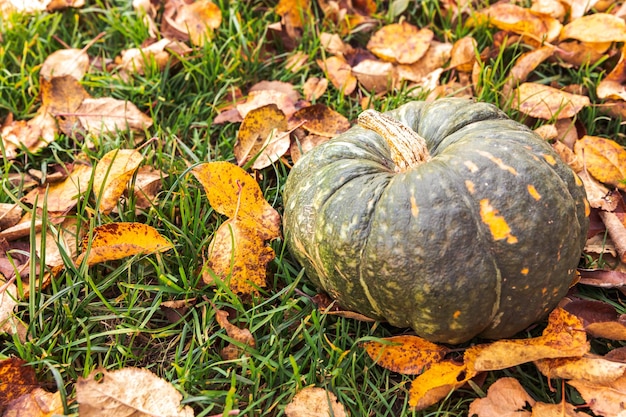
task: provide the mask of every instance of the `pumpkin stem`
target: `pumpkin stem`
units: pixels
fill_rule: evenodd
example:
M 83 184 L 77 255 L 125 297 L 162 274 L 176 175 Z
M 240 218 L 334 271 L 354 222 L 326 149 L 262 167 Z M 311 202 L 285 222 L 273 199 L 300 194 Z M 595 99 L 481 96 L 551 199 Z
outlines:
M 429 160 L 430 156 L 424 138 L 407 126 L 399 121 L 374 110 L 368 109 L 361 113 L 358 118 L 358 123 L 361 127 L 376 132 L 385 139 L 391 150 L 391 156 L 399 171 L 401 172 Z

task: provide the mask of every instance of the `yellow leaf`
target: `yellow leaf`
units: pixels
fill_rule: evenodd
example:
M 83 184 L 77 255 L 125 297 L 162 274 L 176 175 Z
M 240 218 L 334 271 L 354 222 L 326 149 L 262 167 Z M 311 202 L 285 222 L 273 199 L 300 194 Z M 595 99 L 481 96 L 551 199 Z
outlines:
M 263 194 L 257 182 L 241 168 L 228 162 L 212 162 L 199 165 L 192 170 L 193 174 L 203 186 L 212 207 L 221 214 L 247 222 L 251 222 L 264 240 L 269 240 L 280 236 L 280 215 L 264 198 Z
M 548 325 L 540 337 L 525 339 L 496 341 L 490 344 L 473 346 L 466 350 L 464 357 L 465 363 L 469 368 L 476 372 L 504 369 L 524 363 L 549 358 L 574 357 L 580 357 L 589 351 L 589 346 L 582 322 L 577 317 L 558 307 L 551 313 Z
M 563 358 L 545 359 L 534 361 L 537 367 L 543 375 L 550 379 L 570 379 L 583 380 L 592 383 L 606 384 L 622 376 L 626 371 L 626 364 L 612 361 L 599 357 L 576 357 L 572 358 Z
M 371 341 L 363 344 L 368 354 L 378 365 L 399 373 L 410 375 L 416 375 L 421 373 L 432 365 L 441 362 L 450 349 L 433 343 L 416 336 L 394 336 L 396 337 L 385 338 L 383 342 Z
M 50 212 L 60 212 L 64 213 L 76 206 L 79 198 L 87 191 L 92 172 L 92 167 L 78 163 L 75 164 L 70 174 L 65 180 L 53 183 L 45 187 L 40 187 L 30 192 L 23 198 L 23 202 L 35 205 L 35 200 L 38 208 L 43 208 L 45 203 L 46 209 Z
M 99 206 L 99 211 L 104 214 L 108 214 L 116 207 L 130 180 L 143 160 L 143 156 L 135 150 L 129 149 L 116 149 L 104 155 L 95 167 L 93 185 L 93 190 L 96 197 L 100 201 Z
M 409 405 L 417 410 L 422 410 L 438 402 L 445 397 L 452 391 L 462 386 L 476 374 L 469 371 L 465 365 L 460 365 L 446 361 L 434 365 L 416 378 L 412 383 L 409 393 Z
M 212 272 L 226 282 L 234 293 L 248 294 L 256 292 L 256 287 L 265 287 L 266 266 L 275 256 L 273 249 L 265 245 L 263 237 L 255 226 L 253 222 L 236 219 L 232 219 L 223 223 L 214 235 L 208 250 L 208 260 L 203 269 L 203 281 L 209 285 L 213 283 Z
M 561 31 L 560 39 L 574 39 L 586 42 L 626 42 L 626 22 L 620 17 L 605 13 L 594 13 L 574 20 L 565 26 Z
M 624 181 L 626 178 L 626 150 L 612 140 L 600 137 L 586 135 L 576 142 L 574 146 L 575 153 L 583 162 L 583 164 L 589 173 L 600 182 L 620 188 L 622 190 L 626 190 L 626 184 Z
M 534 12 L 528 9 L 509 3 L 497 3 L 487 8 L 477 12 L 477 21 L 487 21 L 494 26 L 502 30 L 509 31 L 522 35 L 528 36 L 537 41 L 550 42 L 554 40 L 559 34 L 562 26 L 555 18 Z
M 284 133 L 288 130 L 286 115 L 278 108 L 277 104 L 269 104 L 250 111 L 246 114 L 238 132 L 237 139 L 237 143 L 235 144 L 234 151 L 238 163 L 241 167 L 252 158 L 258 155 L 255 165 L 260 160 L 270 162 L 265 166 L 268 166 L 287 151 L 290 143 L 290 137 Z M 284 142 L 284 148 L 280 154 L 271 153 L 271 145 L 280 141 Z
M 566 382 L 570 385 L 576 388 L 594 413 L 599 416 L 623 416 L 626 409 L 624 399 L 626 396 L 626 375 L 623 375 L 617 379 L 606 383 L 591 382 L 583 380 L 573 380 Z
M 88 265 L 93 265 L 97 263 L 121 259 L 125 257 L 141 254 L 146 254 L 167 251 L 173 247 L 170 241 L 159 234 L 157 230 L 150 226 L 140 223 L 111 223 L 94 228 L 92 240 L 90 241 L 87 235 L 83 240 L 83 253 L 76 259 L 76 264 L 81 264 L 85 257 Z M 89 253 L 85 252 L 89 247 Z

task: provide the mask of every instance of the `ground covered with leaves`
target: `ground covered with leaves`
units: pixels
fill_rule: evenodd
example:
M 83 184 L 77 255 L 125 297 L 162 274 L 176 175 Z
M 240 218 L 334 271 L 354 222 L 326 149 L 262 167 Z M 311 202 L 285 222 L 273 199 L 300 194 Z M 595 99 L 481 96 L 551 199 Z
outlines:
M 545 0 L 491 3 L 469 0 L 379 1 L 182 1 L 64 1 L 20 2 L 0 0 L 0 340 L 0 415 L 258 416 L 358 416 L 573 415 L 623 416 L 626 399 L 626 367 L 623 289 L 626 284 L 626 215 L 622 192 L 626 190 L 626 3 L 610 0 Z M 436 345 L 400 330 L 344 310 L 313 287 L 286 249 L 281 236 L 282 190 L 291 167 L 303 153 L 349 129 L 363 109 L 389 110 L 411 100 L 431 100 L 446 96 L 469 97 L 494 104 L 544 137 L 581 178 L 589 196 L 591 227 L 575 286 L 550 318 L 506 342 L 473 341 L 459 346 Z

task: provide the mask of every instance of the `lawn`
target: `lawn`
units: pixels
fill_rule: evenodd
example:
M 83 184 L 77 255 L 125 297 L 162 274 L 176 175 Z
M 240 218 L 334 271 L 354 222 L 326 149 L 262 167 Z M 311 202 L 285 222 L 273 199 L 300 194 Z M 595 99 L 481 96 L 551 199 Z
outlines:
M 214 123 L 217 115 L 234 107 L 260 81 L 280 81 L 304 95 L 306 80 L 333 78 L 319 63 L 334 54 L 322 43 L 323 33 L 339 34 L 345 45 L 364 51 L 373 32 L 386 25 L 403 21 L 432 31 L 435 40 L 452 44 L 469 35 L 476 39 L 470 54 L 479 59 L 468 71 L 446 69 L 436 76 L 440 94 L 471 96 L 500 106 L 509 116 L 534 128 L 556 121 L 526 116 L 505 93 L 513 63 L 534 46 L 485 22 L 466 24 L 471 15 L 488 4 L 472 2 L 457 15 L 453 2 L 429 0 L 414 2 L 377 2 L 376 11 L 348 10 L 361 24 L 352 26 L 325 15 L 321 5 L 334 2 L 313 2 L 293 32 L 275 30 L 281 18 L 273 1 L 215 1 L 222 18 L 202 45 L 186 41 L 187 51 L 168 55 L 163 64 L 151 59 L 141 73 L 131 70 L 120 77 L 117 58 L 125 50 L 140 47 L 153 36 L 143 16 L 127 1 L 95 0 L 82 7 L 50 12 L 15 14 L 0 20 L 0 122 L 32 119 L 42 107 L 42 96 L 51 92 L 40 77 L 44 61 L 58 49 L 88 47 L 89 69 L 80 83 L 91 98 L 108 97 L 134 104 L 151 124 L 121 131 L 74 134 L 61 128 L 48 145 L 37 149 L 13 148 L 1 141 L 0 204 L 19 204 L 27 213 L 33 205 L 22 200 L 38 183 L 68 170 L 69 164 L 96 163 L 115 149 L 136 149 L 143 165 L 156 169 L 160 188 L 152 204 L 144 205 L 132 185 L 112 210 L 99 210 L 104 195 L 85 194 L 66 215 L 82 230 L 69 245 L 82 252 L 82 235 L 92 239 L 97 227 L 117 222 L 136 222 L 153 227 L 173 245 L 170 250 L 87 265 L 74 263 L 75 254 L 62 249 L 58 255 L 63 266 L 50 273 L 45 254 L 51 243 L 36 233 L 38 222 L 27 220 L 27 232 L 18 245 L 0 240 L 0 246 L 6 253 L 3 274 L 13 269 L 19 297 L 15 312 L 25 327 L 25 335 L 0 333 L 0 360 L 18 357 L 34 368 L 37 379 L 46 390 L 60 392 L 65 415 L 77 415 L 76 382 L 98 370 L 112 371 L 130 367 L 145 368 L 172 384 L 197 416 L 234 415 L 280 416 L 297 391 L 312 384 L 334 393 L 351 416 L 466 416 L 471 401 L 484 396 L 490 384 L 501 376 L 515 376 L 536 400 L 558 404 L 563 398 L 577 406 L 585 402 L 574 388 L 557 383 L 553 385 L 531 364 L 485 374 L 424 411 L 413 411 L 407 403 L 412 378 L 377 366 L 362 347 L 364 342 L 409 332 L 383 323 L 362 321 L 331 314 L 317 304 L 318 293 L 279 237 L 268 242 L 276 256 L 268 265 L 265 285 L 243 296 L 215 276 L 210 287 L 202 280 L 208 245 L 227 217 L 210 205 L 203 186 L 191 172 L 203 162 L 224 161 L 237 163 L 239 122 Z M 360 80 L 351 94 L 331 82 L 321 95 L 308 101 L 325 105 L 353 123 L 366 105 L 385 112 L 411 100 L 429 98 L 430 90 L 407 80 L 391 88 L 373 92 Z M 600 82 L 619 61 L 619 48 L 613 47 L 593 62 L 560 66 L 556 60 L 541 61 L 526 78 L 534 83 L 585 92 L 594 104 L 603 102 L 595 94 Z M 266 201 L 282 215 L 284 185 L 294 160 L 288 154 L 261 169 L 252 169 L 253 160 L 241 165 L 257 180 Z M 620 118 L 602 111 L 603 106 L 587 105 L 573 117 L 577 130 L 626 144 L 626 130 Z M 577 296 L 611 303 L 620 314 L 626 311 L 618 290 L 576 286 Z M 217 315 L 225 311 L 231 324 L 251 332 L 255 342 L 253 348 L 238 340 L 219 323 Z M 591 349 L 600 355 L 621 346 L 623 342 L 594 338 Z M 40 215 L 43 230 L 61 227 L 45 204 Z M 298 53 L 308 54 L 296 71 L 287 64 Z M 580 266 L 605 266 L 602 258 L 589 256 Z M 162 303 L 181 301 L 186 308 L 167 311 Z M 246 353 L 226 356 L 223 349 L 233 344 Z M 75 97 L 69 90 L 56 101 L 69 102 Z M 524 337 L 540 334 L 541 325 L 520 335 Z M 131 174 L 131 185 L 138 180 L 140 174 Z M 91 177 L 87 189 L 96 189 Z M 165 12 L 159 7 L 157 23 Z

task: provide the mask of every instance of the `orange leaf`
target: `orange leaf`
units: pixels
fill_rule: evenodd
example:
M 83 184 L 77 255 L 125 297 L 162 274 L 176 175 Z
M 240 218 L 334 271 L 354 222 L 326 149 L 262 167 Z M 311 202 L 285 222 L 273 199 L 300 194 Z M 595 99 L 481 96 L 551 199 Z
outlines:
M 452 391 L 462 386 L 476 374 L 470 372 L 465 365 L 459 365 L 452 362 L 446 361 L 434 365 L 416 378 L 412 383 L 409 393 L 409 405 L 417 410 L 422 410 L 438 402 L 445 397 Z
M 41 388 L 35 388 L 34 390 L 14 400 L 9 403 L 3 417 L 25 416 L 32 417 L 52 417 L 60 415 L 64 415 L 63 401 L 59 392 L 51 393 Z
M 419 60 L 426 52 L 429 48 L 434 35 L 432 31 L 426 28 L 420 29 L 406 22 L 405 22 L 385 26 L 373 34 L 367 45 L 367 49 L 381 59 L 402 64 L 412 64 Z
M 11 358 L 0 361 L 0 415 L 2 415 L 9 402 L 27 394 L 39 386 L 35 374 L 35 370 L 23 360 L 18 358 Z
M 328 137 L 333 137 L 348 130 L 350 126 L 350 122 L 344 116 L 322 104 L 317 104 L 305 107 L 293 114 L 292 120 L 296 123 L 302 122 L 302 127 L 312 134 Z
M 590 174 L 600 182 L 607 184 L 626 190 L 626 184 L 624 181 L 626 178 L 626 151 L 619 144 L 612 140 L 600 137 L 586 135 L 576 142 L 574 146 L 575 153 L 582 160 L 585 167 Z
M 66 212 L 74 207 L 77 203 L 79 198 L 87 191 L 92 172 L 92 167 L 78 163 L 73 166 L 72 171 L 65 180 L 53 183 L 45 187 L 40 187 L 31 191 L 24 197 L 22 201 L 34 205 L 36 199 L 38 208 L 43 208 L 45 203 L 46 209 L 50 212 Z
M 143 160 L 143 156 L 138 151 L 130 149 L 116 149 L 105 154 L 97 164 L 94 171 L 93 188 L 94 193 L 99 201 L 99 211 L 104 214 L 108 214 L 116 207 L 130 180 Z
M 566 382 L 570 385 L 576 388 L 594 413 L 600 416 L 622 416 L 625 410 L 624 403 L 624 398 L 626 398 L 626 374 L 619 378 L 607 383 L 590 382 L 583 380 L 573 380 Z
M 239 165 L 243 165 L 253 157 L 258 156 L 255 163 L 260 162 L 268 166 L 282 156 L 288 149 L 290 142 L 289 135 L 284 133 L 288 130 L 287 119 L 284 113 L 274 104 L 269 104 L 250 111 L 246 114 L 238 132 L 237 139 L 234 149 L 235 156 Z M 283 146 L 278 149 L 275 146 L 277 143 Z
M 448 352 L 448 348 L 433 343 L 416 336 L 394 336 L 396 337 L 385 338 L 383 342 L 371 341 L 363 344 L 368 354 L 378 365 L 396 372 L 409 375 L 416 375 L 421 373 L 432 365 L 441 362 L 444 357 Z
M 199 165 L 192 170 L 193 174 L 203 186 L 212 207 L 218 212 L 230 218 L 235 218 L 248 222 L 256 228 L 263 240 L 269 240 L 280 236 L 280 215 L 264 198 L 263 194 L 257 182 L 241 168 L 228 162 L 212 162 Z
M 575 19 L 564 27 L 561 32 L 560 39 L 574 39 L 586 42 L 626 42 L 626 22 L 620 17 L 604 13 L 596 13 Z
M 171 243 L 157 232 L 153 227 L 140 223 L 112 223 L 99 226 L 94 228 L 92 241 L 87 235 L 83 240 L 83 253 L 76 259 L 76 264 L 81 264 L 86 256 L 88 265 L 93 265 L 97 263 L 121 259 L 129 256 L 167 251 L 173 247 Z M 85 252 L 88 248 L 90 252 Z
M 555 19 L 549 16 L 541 14 L 537 14 L 530 10 L 510 3 L 498 3 L 478 12 L 477 15 L 479 21 L 487 21 L 494 26 L 502 30 L 513 32 L 522 35 L 528 36 L 535 40 L 545 42 L 551 42 L 559 35 L 562 25 Z
M 561 308 L 557 308 L 550 315 L 548 326 L 543 332 L 542 336 L 528 339 L 508 340 L 497 341 L 490 344 L 474 346 L 467 349 L 464 356 L 465 364 L 474 372 L 504 369 L 524 363 L 547 358 L 579 357 L 588 352 L 590 348 L 582 322 L 577 317 Z
M 321 67 L 335 88 L 341 91 L 345 95 L 349 95 L 356 89 L 357 81 L 356 77 L 352 73 L 351 67 L 343 57 L 339 56 L 333 56 L 323 60 L 317 60 L 318 65 Z

